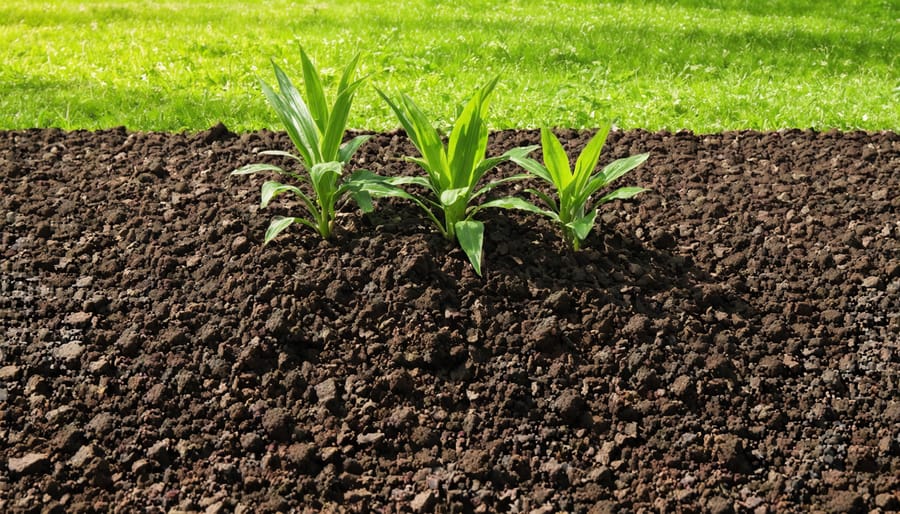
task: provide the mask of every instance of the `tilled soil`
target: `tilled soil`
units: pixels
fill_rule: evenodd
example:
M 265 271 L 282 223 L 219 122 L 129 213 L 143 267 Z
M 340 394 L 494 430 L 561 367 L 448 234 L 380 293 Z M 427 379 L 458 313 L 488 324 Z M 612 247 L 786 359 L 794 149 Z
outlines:
M 285 135 L 266 131 L 237 135 L 220 126 L 199 134 L 131 133 L 122 128 L 91 133 L 48 130 L 0 132 L 0 273 L 0 512 L 278 512 L 299 511 L 460 512 L 887 512 L 900 510 L 900 143 L 896 133 L 738 132 L 712 134 L 612 132 L 603 161 L 647 151 L 652 157 L 621 182 L 653 189 L 634 201 L 606 204 L 586 250 L 572 254 L 545 220 L 507 212 L 486 212 L 485 275 L 477 278 L 461 252 L 434 232 L 416 209 L 400 201 L 382 201 L 373 216 L 342 208 L 334 241 L 322 242 L 309 230 L 293 227 L 266 248 L 259 244 L 271 215 L 298 211 L 289 200 L 259 211 L 259 189 L 264 177 L 229 177 L 237 166 L 261 160 L 258 150 L 291 148 Z M 354 165 L 387 174 L 419 173 L 399 157 L 415 152 L 402 133 L 378 134 L 359 151 Z M 490 153 L 540 141 L 536 130 L 493 134 Z M 585 144 L 590 134 L 564 130 L 560 135 L 571 153 Z M 514 172 L 504 165 L 494 177 Z

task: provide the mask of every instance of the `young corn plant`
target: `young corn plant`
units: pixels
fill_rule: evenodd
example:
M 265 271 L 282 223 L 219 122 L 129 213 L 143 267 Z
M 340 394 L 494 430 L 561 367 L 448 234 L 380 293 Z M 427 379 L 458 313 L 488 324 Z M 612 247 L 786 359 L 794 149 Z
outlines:
M 595 224 L 598 206 L 615 199 L 628 199 L 648 189 L 637 187 L 621 187 L 600 197 L 589 209 L 588 204 L 592 195 L 644 162 L 650 154 L 645 153 L 616 160 L 597 173 L 593 174 L 610 129 L 608 125 L 599 130 L 585 147 L 577 159 L 574 171 L 570 168 L 568 156 L 556 136 L 547 128 L 540 130 L 544 165 L 526 156 L 513 156 L 512 160 L 536 176 L 548 182 L 555 188 L 558 201 L 543 192 L 533 189 L 526 190 L 539 198 L 547 209 L 530 204 L 514 207 L 547 216 L 561 227 L 564 239 L 575 251 L 579 250 Z
M 308 226 L 327 239 L 331 235 L 338 200 L 347 194 L 352 196 L 363 212 L 370 212 L 373 208 L 371 197 L 367 190 L 367 185 L 382 180 L 372 173 L 364 170 L 345 176 L 344 168 L 357 150 L 370 136 L 358 136 L 342 144 L 348 117 L 354 94 L 365 78 L 354 79 L 359 54 L 355 56 L 345 69 L 339 82 L 334 103 L 329 105 L 325 95 L 321 77 L 306 53 L 300 48 L 306 101 L 281 68 L 272 61 L 279 91 L 275 91 L 266 81 L 260 80 L 263 91 L 282 122 L 299 155 L 275 150 L 262 151 L 261 155 L 286 157 L 296 162 L 305 174 L 288 170 L 272 164 L 260 163 L 247 165 L 233 171 L 231 175 L 246 175 L 261 172 L 274 172 L 291 178 L 298 183 L 309 183 L 313 194 L 308 194 L 295 185 L 272 181 L 264 182 L 261 191 L 261 208 L 267 207 L 272 200 L 283 193 L 292 193 L 300 199 L 308 212 L 309 217 L 274 217 L 264 236 L 264 245 L 295 222 Z
M 484 225 L 473 217 L 482 209 L 489 207 L 515 208 L 520 202 L 517 198 L 505 198 L 474 205 L 473 201 L 502 183 L 527 178 L 528 174 L 521 174 L 490 182 L 478 189 L 478 185 L 485 173 L 504 161 L 525 156 L 538 147 L 516 148 L 496 157 L 486 158 L 488 130 L 485 120 L 489 105 L 489 96 L 498 82 L 498 77 L 490 81 L 472 96 L 461 111 L 450 133 L 448 144 L 444 145 L 438 132 L 411 98 L 402 93 L 396 102 L 379 90 L 381 96 L 395 113 L 421 157 L 406 157 L 417 164 L 426 172 L 425 176 L 389 178 L 380 192 L 384 196 L 398 196 L 411 200 L 421 208 L 445 238 L 451 241 L 456 240 L 467 256 L 477 274 L 481 276 L 481 258 L 483 245 Z M 414 194 L 398 186 L 415 185 L 425 189 L 427 195 Z

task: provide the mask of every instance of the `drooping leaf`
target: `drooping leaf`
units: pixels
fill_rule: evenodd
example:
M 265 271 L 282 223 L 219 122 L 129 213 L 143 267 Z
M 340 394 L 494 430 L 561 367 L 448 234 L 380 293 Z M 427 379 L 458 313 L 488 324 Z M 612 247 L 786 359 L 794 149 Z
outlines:
M 467 256 L 477 275 L 481 276 L 481 260 L 483 244 L 484 226 L 481 222 L 474 220 L 464 220 L 455 223 L 455 230 L 457 239 L 461 247 Z
M 350 193 L 352 197 L 360 209 L 364 213 L 370 213 L 374 211 L 374 207 L 370 193 L 364 189 L 360 189 L 362 190 L 353 191 Z

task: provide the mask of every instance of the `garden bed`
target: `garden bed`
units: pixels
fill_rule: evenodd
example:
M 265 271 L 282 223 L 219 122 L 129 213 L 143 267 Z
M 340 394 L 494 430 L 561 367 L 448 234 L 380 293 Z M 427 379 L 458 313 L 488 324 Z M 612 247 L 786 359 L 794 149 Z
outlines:
M 36 131 L 0 131 L 0 335 L 0 512 L 268 512 L 302 510 L 485 512 L 744 511 L 762 512 L 899 510 L 900 502 L 900 138 L 896 133 L 730 132 L 719 134 L 612 132 L 602 162 L 646 151 L 651 158 L 622 181 L 653 189 L 632 201 L 606 204 L 584 251 L 572 254 L 545 220 L 509 212 L 486 211 L 484 278 L 475 275 L 461 250 L 435 233 L 415 208 L 399 200 L 381 201 L 374 215 L 343 208 L 333 242 L 322 242 L 309 230 L 293 227 L 265 248 L 260 243 L 271 215 L 291 213 L 287 201 L 258 211 L 260 177 L 229 177 L 231 169 L 260 159 L 258 150 L 291 147 L 285 135 L 266 131 L 236 135 L 220 125 L 200 134 Z M 378 134 L 360 149 L 353 164 L 386 174 L 419 173 L 399 157 L 416 154 L 402 133 Z M 540 140 L 537 130 L 494 133 L 488 155 Z M 585 144 L 590 134 L 564 130 L 559 136 L 571 154 Z

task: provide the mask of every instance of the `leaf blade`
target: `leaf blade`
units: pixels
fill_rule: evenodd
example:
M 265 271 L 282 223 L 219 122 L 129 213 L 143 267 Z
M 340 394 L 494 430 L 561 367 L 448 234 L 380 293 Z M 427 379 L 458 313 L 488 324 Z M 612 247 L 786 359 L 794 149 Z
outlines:
M 478 276 L 482 276 L 481 267 L 483 246 L 484 226 L 481 222 L 474 220 L 464 220 L 455 223 L 455 230 L 458 243 L 468 258 Z

